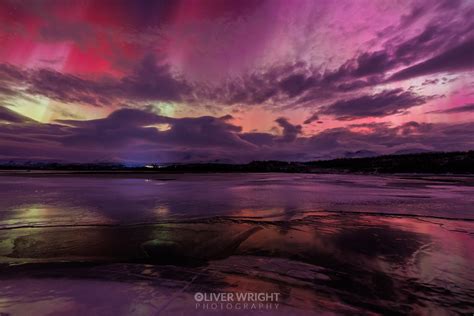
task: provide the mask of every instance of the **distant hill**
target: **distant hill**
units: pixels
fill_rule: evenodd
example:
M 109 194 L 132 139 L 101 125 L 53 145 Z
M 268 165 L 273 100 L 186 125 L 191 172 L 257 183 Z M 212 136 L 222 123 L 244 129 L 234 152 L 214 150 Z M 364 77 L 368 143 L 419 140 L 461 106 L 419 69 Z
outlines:
M 414 149 L 405 149 L 399 150 L 391 154 L 394 155 L 404 155 L 411 154 L 428 153 L 433 153 L 429 150 L 417 148 L 412 148 Z
M 358 150 L 360 151 L 352 152 L 346 152 L 344 155 L 345 158 L 362 158 L 379 156 L 379 154 L 373 151 L 367 150 Z
M 10 162 L 0 163 L 0 169 L 5 170 L 53 170 L 91 172 L 93 173 L 102 172 L 112 173 L 117 172 L 170 173 L 201 173 L 224 172 L 273 172 L 306 173 L 380 173 L 388 174 L 395 173 L 470 174 L 474 174 L 474 151 L 466 152 L 449 152 L 405 154 L 399 154 L 371 157 L 372 152 L 361 152 L 355 154 L 369 157 L 357 158 L 344 158 L 303 162 L 265 161 L 256 161 L 246 164 L 233 164 L 217 162 L 213 163 L 178 164 L 168 164 L 164 165 L 154 164 L 143 166 L 129 166 L 113 163 L 66 164 L 60 163 Z

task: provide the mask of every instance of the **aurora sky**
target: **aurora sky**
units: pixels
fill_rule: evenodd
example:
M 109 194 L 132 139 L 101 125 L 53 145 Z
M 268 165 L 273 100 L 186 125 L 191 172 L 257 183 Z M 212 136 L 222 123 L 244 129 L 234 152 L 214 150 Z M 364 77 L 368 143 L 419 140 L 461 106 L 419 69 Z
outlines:
M 0 0 L 0 160 L 86 162 L 104 161 L 134 163 L 218 161 L 225 162 L 244 162 L 263 159 L 306 160 L 424 151 L 473 150 L 474 144 L 474 0 L 424 1 L 326 0 L 178 0 L 172 1 L 84 0 Z

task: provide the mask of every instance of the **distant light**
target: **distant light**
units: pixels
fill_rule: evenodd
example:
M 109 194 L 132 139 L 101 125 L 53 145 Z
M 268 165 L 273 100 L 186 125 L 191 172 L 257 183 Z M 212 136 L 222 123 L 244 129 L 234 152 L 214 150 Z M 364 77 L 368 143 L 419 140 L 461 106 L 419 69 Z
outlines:
M 145 168 L 155 168 L 155 166 L 151 165 L 145 165 Z

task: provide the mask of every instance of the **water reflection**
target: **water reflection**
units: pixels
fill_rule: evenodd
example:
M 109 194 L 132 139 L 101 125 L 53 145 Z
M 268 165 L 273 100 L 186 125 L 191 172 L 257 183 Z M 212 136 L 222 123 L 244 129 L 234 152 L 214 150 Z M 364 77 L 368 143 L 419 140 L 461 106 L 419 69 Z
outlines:
M 260 290 L 280 284 L 287 286 L 291 293 L 301 291 L 306 300 L 296 303 L 293 293 L 286 298 L 286 304 L 295 308 L 309 308 L 308 304 L 318 306 L 318 309 L 332 309 L 326 303 L 336 298 L 344 307 L 383 313 L 426 311 L 426 306 L 441 310 L 467 311 L 474 307 L 474 280 L 471 267 L 474 261 L 472 256 L 474 223 L 464 223 L 464 232 L 445 229 L 444 225 L 454 225 L 448 219 L 432 222 L 416 219 L 358 215 L 323 214 L 287 221 L 269 221 L 224 219 L 220 218 L 179 223 L 151 225 L 104 227 L 15 229 L 1 232 L 0 239 L 10 241 L 0 248 L 1 263 L 23 263 L 23 265 L 8 268 L 14 272 L 28 269 L 30 263 L 75 262 L 137 264 L 183 266 L 207 279 L 194 281 L 192 289 L 231 289 L 235 285 L 255 286 L 254 290 Z M 48 276 L 59 272 L 57 268 L 43 272 Z M 111 277 L 104 274 L 101 278 Z
M 466 313 L 474 310 L 474 222 L 465 219 L 472 218 L 472 187 L 465 185 L 439 186 L 431 180 L 368 177 L 364 183 L 359 177 L 323 176 L 251 175 L 247 178 L 227 175 L 217 179 L 213 176 L 192 176 L 170 181 L 112 178 L 0 178 L 0 183 L 4 189 L 0 203 L 0 292 L 0 312 L 19 313 L 34 309 L 40 313 L 115 314 L 173 312 L 194 313 L 194 292 L 237 291 L 282 292 L 281 314 L 304 314 L 310 311 L 325 313 L 373 313 L 392 314 Z M 113 295 L 92 295 L 104 291 Z M 410 189 L 404 190 L 405 181 Z
M 233 175 L 181 175 L 143 179 L 135 178 L 76 176 L 23 177 L 0 176 L 0 226 L 12 225 L 57 224 L 69 222 L 79 224 L 120 223 L 128 224 L 180 218 L 198 218 L 214 216 L 277 217 L 282 215 L 286 219 L 308 212 L 319 210 L 410 214 L 456 218 L 474 218 L 474 186 L 457 180 L 448 185 L 443 181 L 389 177 L 354 176 L 344 175 L 281 175 L 263 174 Z

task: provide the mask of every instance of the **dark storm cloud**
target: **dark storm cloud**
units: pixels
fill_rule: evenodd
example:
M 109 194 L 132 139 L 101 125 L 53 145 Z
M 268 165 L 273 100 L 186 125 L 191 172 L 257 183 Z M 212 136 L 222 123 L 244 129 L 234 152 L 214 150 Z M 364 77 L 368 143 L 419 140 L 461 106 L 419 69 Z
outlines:
M 280 89 L 291 98 L 300 95 L 302 92 L 307 90 L 314 86 L 317 82 L 317 79 L 313 76 L 306 76 L 303 74 L 294 74 L 282 79 L 279 84 Z
M 404 69 L 396 73 L 389 78 L 389 81 L 396 81 L 409 79 L 415 77 L 437 73 L 445 72 L 464 71 L 468 71 L 474 69 L 474 38 L 467 41 L 427 60 Z
M 13 83 L 25 81 L 27 78 L 27 74 L 23 71 L 16 67 L 8 64 L 0 64 L 0 81 L 2 84 L 9 83 Z
M 394 64 L 394 62 L 386 51 L 379 51 L 371 53 L 364 53 L 357 58 L 357 66 L 352 72 L 354 76 L 359 77 L 367 76 L 369 75 L 382 73 L 391 68 Z
M 425 1 L 415 3 L 409 12 L 401 17 L 399 25 L 395 25 L 379 39 L 377 50 L 359 52 L 335 69 L 328 69 L 323 65 L 309 65 L 294 59 L 285 65 L 268 66 L 263 69 L 255 69 L 252 73 L 227 82 L 217 89 L 201 94 L 202 99 L 210 99 L 209 96 L 217 96 L 217 102 L 224 104 L 259 104 L 264 103 L 274 107 L 290 107 L 313 106 L 314 102 L 336 100 L 348 92 L 355 93 L 385 83 L 394 72 L 399 72 L 390 79 L 399 80 L 439 72 L 468 70 L 472 68 L 471 47 L 464 43 L 474 36 L 474 24 L 472 20 L 472 7 L 468 5 L 458 8 L 462 3 L 458 1 L 435 2 Z M 419 27 L 420 32 L 406 31 L 410 27 L 422 19 L 427 21 Z
M 29 77 L 26 82 L 28 86 L 27 92 L 34 95 L 40 95 L 45 96 L 51 99 L 67 103 L 76 103 L 87 104 L 95 106 L 104 106 L 111 105 L 115 98 L 115 94 L 118 90 L 113 83 L 97 82 L 83 79 L 76 76 L 65 74 L 49 69 L 41 69 L 36 71 L 30 71 Z
M 26 81 L 27 77 L 26 73 L 15 67 L 11 65 L 7 64 L 0 64 L 0 100 L 5 102 L 8 98 L 22 95 L 22 92 L 18 89 L 23 86 L 25 81 Z
M 324 64 L 305 64 L 298 60 L 298 55 L 289 60 L 285 59 L 286 65 L 266 63 L 259 69 L 249 67 L 248 73 L 230 77 L 212 87 L 203 82 L 188 82 L 173 72 L 167 64 L 158 61 L 148 54 L 140 61 L 126 55 L 119 47 L 128 47 L 132 42 L 140 57 L 164 43 L 183 40 L 175 32 L 164 32 L 165 26 L 172 23 L 178 10 L 184 5 L 178 1 L 118 1 L 94 2 L 78 5 L 77 10 L 87 8 L 87 12 L 107 12 L 105 21 L 92 14 L 86 19 L 68 19 L 59 13 L 68 8 L 68 4 L 54 1 L 30 3 L 5 1 L 6 12 L 12 12 L 15 18 L 23 22 L 32 17 L 41 21 L 33 37 L 39 36 L 41 42 L 72 42 L 92 56 L 92 52 L 83 49 L 86 42 L 93 47 L 109 46 L 95 56 L 103 62 L 104 53 L 110 65 L 126 72 L 122 79 L 87 78 L 46 69 L 32 70 L 10 69 L 9 80 L 14 85 L 1 85 L 0 95 L 15 95 L 15 86 L 26 85 L 27 92 L 37 95 L 43 95 L 60 102 L 90 104 L 96 106 L 107 106 L 121 102 L 131 103 L 153 101 L 184 101 L 201 108 L 203 103 L 212 103 L 221 106 L 237 104 L 259 105 L 264 104 L 274 107 L 310 107 L 319 101 L 331 102 L 346 97 L 347 93 L 360 94 L 373 87 L 390 80 L 402 80 L 433 73 L 451 71 L 472 70 L 472 40 L 474 25 L 472 21 L 472 6 L 460 1 L 418 1 L 401 16 L 399 22 L 384 30 L 372 49 L 356 51 L 337 67 L 329 68 Z M 214 1 L 201 3 L 206 27 L 202 30 L 192 30 L 198 33 L 223 26 L 235 26 L 241 24 L 226 24 L 216 18 L 224 16 L 226 21 L 251 19 L 257 9 L 265 9 L 268 5 L 264 0 L 230 2 Z M 248 52 L 265 47 L 242 39 L 242 48 L 248 48 Z M 192 47 L 186 55 L 207 48 L 213 53 L 213 45 L 206 42 L 202 47 Z M 192 59 L 193 64 L 206 65 L 206 54 L 200 54 L 201 59 Z M 262 38 L 269 37 L 274 29 L 274 24 L 269 24 L 269 34 L 262 30 Z M 267 26 L 264 15 L 256 26 Z M 269 15 L 269 23 L 275 20 L 274 15 Z M 165 48 L 159 53 L 167 53 Z M 184 68 L 183 72 L 192 72 Z
M 417 134 L 418 135 L 422 133 L 426 133 L 431 131 L 433 126 L 432 124 L 426 123 L 420 123 L 413 121 L 409 122 L 408 122 L 401 125 L 396 129 L 396 133 L 404 136 Z
M 163 132 L 162 137 L 163 142 L 169 142 L 192 147 L 222 147 L 247 149 L 254 146 L 238 137 L 238 133 L 241 132 L 241 127 L 226 123 L 224 119 L 207 116 L 203 117 L 174 119 L 169 130 Z
M 316 113 L 313 114 L 308 118 L 304 121 L 304 124 L 310 124 L 316 121 L 320 121 L 318 120 L 320 119 L 318 114 Z
M 307 145 L 315 152 L 319 153 L 321 157 L 344 157 L 349 152 L 356 152 L 362 150 L 366 150 L 381 154 L 394 153 L 406 150 L 442 151 L 465 150 L 469 150 L 473 148 L 474 144 L 474 140 L 471 135 L 474 131 L 474 123 L 452 124 L 433 124 L 413 122 L 409 122 L 399 126 L 393 127 L 385 123 L 376 123 L 340 128 L 329 129 L 307 139 Z M 359 132 L 358 128 L 363 128 L 365 132 Z
M 131 99 L 146 100 L 154 100 L 177 101 L 181 100 L 182 96 L 190 92 L 190 88 L 184 81 L 177 79 L 172 75 L 168 65 L 158 63 L 154 55 L 147 55 L 142 61 L 134 70 L 132 74 L 123 78 L 117 86 L 118 89 L 123 89 L 125 96 Z
M 141 126 L 147 126 L 157 124 L 167 124 L 171 119 L 151 112 L 138 110 L 134 109 L 124 108 L 111 113 L 111 114 L 105 118 L 92 120 L 57 120 L 58 123 L 77 128 L 81 128 L 100 131 L 101 130 L 107 130 L 132 127 Z
M 285 65 L 268 66 L 237 77 L 229 78 L 218 85 L 208 86 L 201 82 L 188 83 L 180 76 L 172 72 L 168 65 L 157 60 L 153 55 L 147 55 L 133 67 L 131 71 L 121 79 L 89 79 L 48 69 L 23 70 L 13 66 L 4 64 L 0 66 L 0 83 L 4 83 L 0 92 L 4 95 L 14 95 L 18 86 L 26 86 L 26 92 L 36 95 L 43 95 L 60 102 L 88 104 L 96 106 L 107 106 L 121 102 L 131 103 L 153 101 L 189 102 L 198 106 L 204 102 L 222 105 L 243 104 L 253 105 L 266 104 L 275 107 L 294 107 L 313 106 L 314 102 L 336 100 L 348 92 L 355 93 L 386 82 L 388 73 L 399 70 L 387 80 L 396 81 L 434 73 L 473 70 L 473 40 L 464 39 L 473 32 L 468 27 L 471 23 L 462 18 L 451 21 L 440 21 L 429 23 L 419 34 L 407 39 L 396 38 L 387 41 L 382 49 L 371 52 L 362 52 L 333 70 L 321 69 L 296 60 Z
M 257 146 L 271 146 L 274 144 L 276 136 L 268 133 L 260 132 L 254 132 L 250 133 L 243 133 L 239 135 L 242 139 Z
M 474 103 L 470 103 L 472 104 L 468 104 L 461 106 L 444 110 L 431 111 L 427 113 L 444 114 L 450 114 L 461 113 L 474 112 Z
M 425 29 L 419 34 L 397 45 L 393 50 L 393 58 L 397 60 L 400 63 L 407 64 L 411 63 L 419 58 L 422 58 L 446 44 L 446 37 L 445 29 L 435 24 L 432 24 L 425 27 Z
M 192 90 L 187 83 L 173 75 L 167 65 L 159 62 L 153 55 L 147 55 L 137 64 L 132 73 L 120 79 L 109 78 L 109 79 L 90 80 L 48 69 L 36 69 L 24 70 L 14 66 L 6 64 L 0 65 L 0 83 L 4 83 L 5 89 L 9 88 L 10 93 L 16 92 L 21 93 L 19 87 L 25 86 L 28 94 L 45 96 L 51 99 L 67 103 L 78 103 L 96 106 L 108 106 L 123 100 L 134 102 L 155 100 L 156 101 L 180 101 Z
M 474 35 L 473 28 L 474 24 L 469 17 L 469 10 L 461 14 L 445 12 L 441 15 L 437 15 L 425 26 L 421 32 L 407 39 L 402 35 L 392 37 L 385 41 L 382 50 L 371 52 L 365 52 L 342 65 L 332 76 L 339 80 L 355 77 L 365 77 L 375 75 L 379 76 L 378 80 L 372 79 L 372 85 L 381 83 L 380 79 L 386 76 L 387 72 L 411 65 L 408 69 L 433 58 L 432 64 L 439 62 L 446 63 L 446 66 L 442 65 L 436 70 L 421 69 L 410 74 L 410 78 L 436 72 L 451 70 L 462 70 L 465 64 L 469 64 L 467 56 L 471 53 L 472 47 L 469 43 Z M 428 3 L 428 7 L 416 6 L 408 16 L 402 17 L 402 22 L 398 30 L 403 31 L 406 23 L 412 23 L 413 19 L 417 19 L 422 15 L 422 11 L 428 11 L 432 6 Z M 459 59 L 449 65 L 448 57 Z M 351 85 L 347 82 L 342 85 Z
M 353 58 L 348 60 L 339 67 L 333 70 L 323 70 L 301 62 L 295 61 L 286 65 L 279 65 L 257 70 L 253 73 L 225 83 L 216 89 L 207 90 L 196 87 L 198 95 L 204 99 L 216 98 L 218 102 L 225 104 L 258 104 L 265 103 L 275 106 L 301 106 L 310 105 L 315 101 L 321 101 L 335 99 L 348 92 L 355 92 L 390 81 L 398 81 L 435 73 L 473 70 L 473 40 L 465 40 L 474 33 L 470 27 L 474 24 L 465 17 L 450 20 L 443 18 L 428 23 L 421 32 L 409 38 L 396 37 L 385 42 L 382 49 L 370 52 L 363 52 Z M 389 77 L 390 72 L 399 71 Z
M 63 138 L 62 143 L 67 146 L 82 146 L 109 147 L 123 146 L 133 142 L 142 142 L 166 146 L 207 147 L 205 148 L 220 147 L 246 148 L 254 146 L 250 143 L 245 141 L 238 137 L 241 128 L 226 122 L 230 117 L 217 118 L 208 116 L 193 118 L 171 118 L 135 109 L 122 109 L 114 112 L 104 119 L 86 121 L 62 120 L 57 122 L 70 126 L 69 135 Z M 163 130 L 156 129 L 162 126 Z
M 279 140 L 283 142 L 293 142 L 301 132 L 302 130 L 302 126 L 300 125 L 294 125 L 289 122 L 286 118 L 282 117 L 279 118 L 274 121 L 283 129 L 282 136 Z
M 411 25 L 426 13 L 426 9 L 421 5 L 415 5 L 408 14 L 402 15 L 400 19 L 400 28 L 405 28 Z
M 330 115 L 335 117 L 339 120 L 352 120 L 367 117 L 382 117 L 401 113 L 411 107 L 425 103 L 426 98 L 417 95 L 409 91 L 404 91 L 401 89 L 396 89 L 392 90 L 386 90 L 380 93 L 372 95 L 366 95 L 351 99 L 338 101 L 322 109 L 317 113 L 321 114 Z
M 434 124 L 410 122 L 394 127 L 387 123 L 352 124 L 344 128 L 327 129 L 313 136 L 305 137 L 300 134 L 300 126 L 292 124 L 285 119 L 279 119 L 277 123 L 284 128 L 281 136 L 268 133 L 243 133 L 241 127 L 229 123 L 230 117 L 171 118 L 144 111 L 132 109 L 121 109 L 102 119 L 85 121 L 67 120 L 59 121 L 55 124 L 46 124 L 27 120 L 8 111 L 2 111 L 1 117 L 8 124 L 0 124 L 0 159 L 21 159 L 82 162 L 99 161 L 138 162 L 191 162 L 202 161 L 247 162 L 253 160 L 309 160 L 322 158 L 353 157 L 355 153 L 363 151 L 378 154 L 412 151 L 435 151 L 466 150 L 474 148 L 474 123 L 452 124 Z

